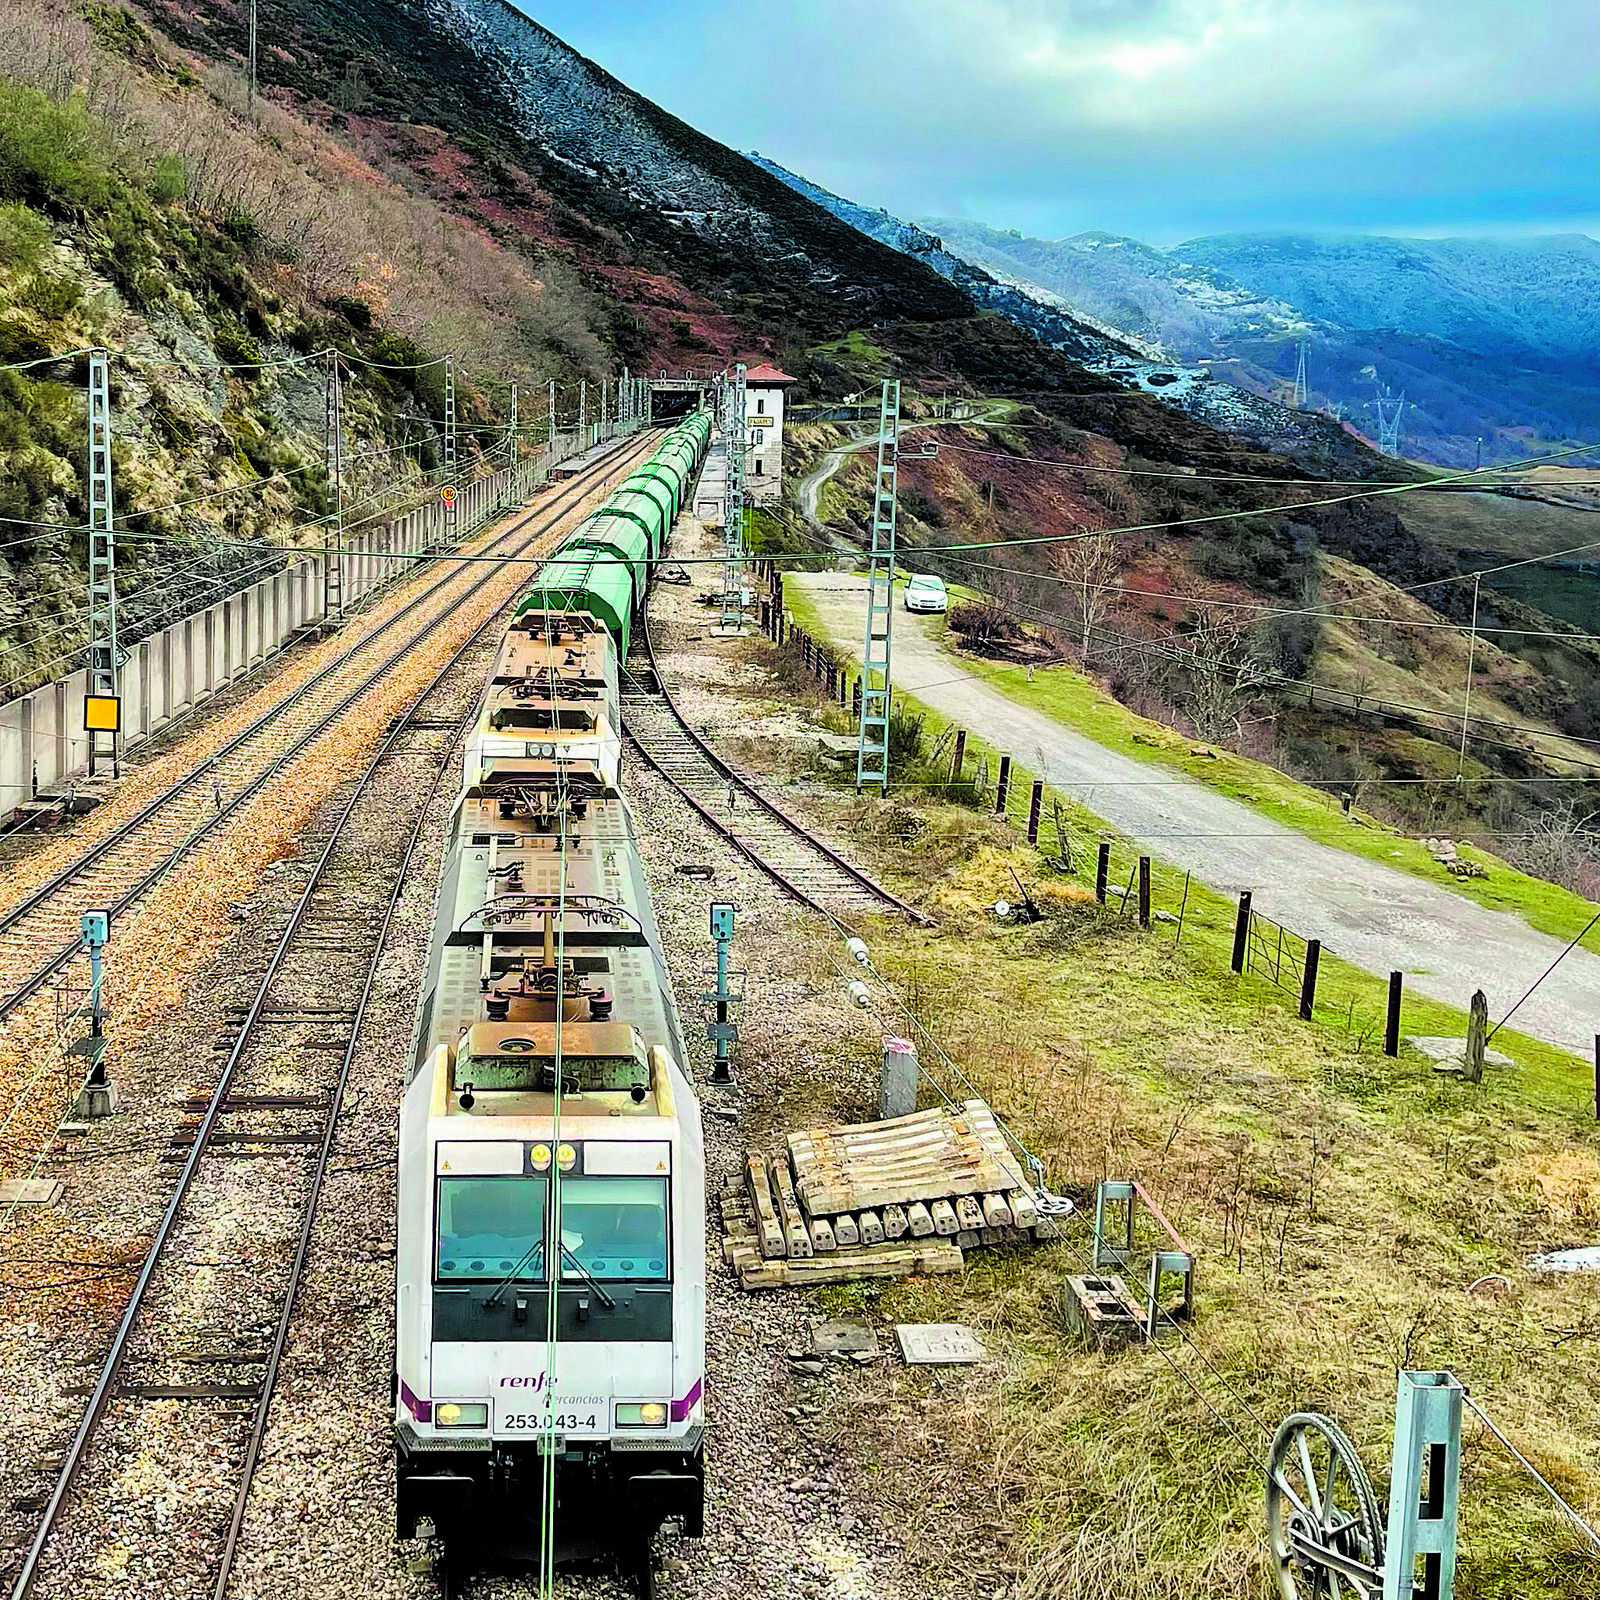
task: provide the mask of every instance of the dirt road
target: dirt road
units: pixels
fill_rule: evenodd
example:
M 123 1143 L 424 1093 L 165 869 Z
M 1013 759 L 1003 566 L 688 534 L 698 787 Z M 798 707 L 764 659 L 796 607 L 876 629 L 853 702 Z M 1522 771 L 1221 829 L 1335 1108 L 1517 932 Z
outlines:
M 1405 970 L 1408 989 L 1465 1008 L 1474 988 L 1485 990 L 1492 1020 L 1501 1017 L 1560 954 L 1564 943 L 1535 931 L 1513 914 L 1488 910 L 1465 896 L 1378 862 L 1318 842 L 1167 768 L 1128 757 L 1015 702 L 969 673 L 935 641 L 943 619 L 913 616 L 898 608 L 893 619 L 895 684 L 982 736 L 1169 862 L 1227 893 L 1251 888 L 1256 908 L 1375 975 Z M 1580 950 L 1570 954 L 1515 1015 L 1514 1027 L 1588 1057 L 1600 1024 L 1600 959 Z M 788 580 L 806 588 L 833 644 L 858 651 L 865 583 L 853 574 L 792 574 Z

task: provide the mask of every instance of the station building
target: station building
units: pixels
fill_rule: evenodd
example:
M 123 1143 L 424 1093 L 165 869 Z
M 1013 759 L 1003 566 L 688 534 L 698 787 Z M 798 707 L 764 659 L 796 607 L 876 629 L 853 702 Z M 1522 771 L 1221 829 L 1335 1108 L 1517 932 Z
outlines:
M 745 493 L 747 501 L 758 504 L 777 500 L 781 492 L 785 400 L 787 389 L 799 381 L 769 364 L 764 363 L 746 370 L 746 402 L 747 444 L 745 475 Z

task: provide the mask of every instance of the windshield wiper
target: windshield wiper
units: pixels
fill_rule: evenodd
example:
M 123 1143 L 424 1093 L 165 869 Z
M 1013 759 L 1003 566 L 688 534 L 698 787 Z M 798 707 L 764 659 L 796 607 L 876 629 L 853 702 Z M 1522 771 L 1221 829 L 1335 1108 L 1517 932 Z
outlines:
M 505 1291 L 534 1259 L 543 1254 L 544 1242 L 542 1237 L 535 1241 L 518 1261 L 507 1276 L 503 1278 L 491 1294 L 484 1300 L 486 1308 L 497 1304 Z
M 560 1246 L 562 1258 L 571 1263 L 585 1282 L 592 1287 L 602 1304 L 608 1309 L 615 1309 L 616 1302 L 594 1277 L 581 1260 L 563 1241 Z

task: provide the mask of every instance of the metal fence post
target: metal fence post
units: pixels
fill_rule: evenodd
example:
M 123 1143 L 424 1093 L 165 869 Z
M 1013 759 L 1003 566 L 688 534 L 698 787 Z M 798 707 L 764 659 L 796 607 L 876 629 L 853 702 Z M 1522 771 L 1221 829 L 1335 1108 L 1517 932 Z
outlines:
M 1147 855 L 1140 855 L 1138 865 L 1138 908 L 1139 926 L 1143 929 L 1149 929 L 1151 922 L 1151 858 Z
M 1321 947 L 1320 940 L 1312 939 L 1307 942 L 1300 997 L 1299 1014 L 1303 1020 L 1312 1020 Z
M 1241 974 L 1245 971 L 1251 915 L 1252 891 L 1243 891 L 1239 899 L 1232 953 L 1231 968 L 1234 973 Z
M 995 814 L 1004 814 L 1007 808 L 1009 793 L 1011 765 L 1011 755 L 1001 755 L 996 788 Z
M 964 729 L 958 729 L 955 736 L 951 778 L 952 783 L 959 783 L 962 778 L 967 734 Z M 1600 1085 L 1600 1036 L 1597 1036 L 1597 1085 Z
M 1464 1391 L 1458 1380 L 1449 1372 L 1399 1372 L 1388 1523 L 1389 1548 L 1384 1567 L 1383 1600 L 1409 1600 L 1416 1594 L 1427 1600 L 1447 1600 L 1454 1592 L 1460 1471 L 1460 1454 Z M 1423 1562 L 1422 1584 L 1416 1587 L 1416 1563 Z
M 1403 971 L 1395 970 L 1390 973 L 1389 980 L 1384 1049 L 1386 1056 L 1394 1057 L 1398 1056 L 1401 1005 L 1403 985 Z
M 1098 844 L 1095 890 L 1096 901 L 1103 904 L 1106 899 L 1108 884 L 1110 852 L 1110 843 L 1102 841 Z

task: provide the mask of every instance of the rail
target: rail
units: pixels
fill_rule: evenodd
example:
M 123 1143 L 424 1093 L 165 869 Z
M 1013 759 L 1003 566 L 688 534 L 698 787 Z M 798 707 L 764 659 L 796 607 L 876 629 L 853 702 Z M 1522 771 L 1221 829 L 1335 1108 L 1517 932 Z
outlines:
M 454 570 L 444 575 L 263 714 L 221 748 L 28 895 L 0 919 L 0 936 L 10 932 L 184 795 L 196 790 L 221 762 L 332 680 L 348 663 L 459 579 L 467 564 L 458 562 Z M 161 858 L 108 908 L 114 917 L 134 904 L 168 871 L 259 792 L 281 764 L 304 749 L 431 632 L 438 622 L 470 601 L 482 581 L 466 586 L 459 597 L 389 655 L 260 773 Z M 530 511 L 497 538 L 496 544 L 517 537 L 537 518 L 542 521 L 484 577 L 497 573 L 561 521 L 589 490 L 590 474 L 605 475 L 638 458 L 649 441 L 648 437 L 635 449 L 597 463 L 582 477 L 569 480 L 550 505 Z M 25 1002 L 80 952 L 83 941 L 74 937 L 0 999 L 0 1021 Z
M 932 920 L 857 867 L 762 792 L 747 776 L 722 757 L 688 722 L 674 700 L 656 661 L 646 612 L 638 636 L 661 703 L 666 707 L 683 737 L 725 782 L 737 787 L 800 842 L 822 856 L 863 891 L 919 925 L 930 926 Z M 685 788 L 631 731 L 628 736 L 645 760 L 702 819 L 792 897 L 836 923 L 841 920 L 808 891 L 794 881 Z
M 89 1444 L 111 1398 L 151 1284 L 173 1237 L 178 1217 L 227 1104 L 242 1061 L 261 1024 L 274 983 L 307 923 L 317 891 L 325 886 L 337 851 L 359 806 L 406 733 L 427 727 L 420 708 L 492 629 L 501 624 L 516 596 L 511 596 L 459 646 L 386 735 L 344 805 L 276 945 L 208 1102 L 75 1434 L 67 1447 L 51 1494 L 11 1591 L 11 1600 L 26 1600 L 69 1495 L 82 1473 Z M 271 1345 L 266 1355 L 250 1433 L 238 1470 L 232 1511 L 213 1588 L 215 1600 L 225 1596 L 235 1560 L 251 1484 L 265 1436 L 268 1415 L 289 1332 L 356 1049 L 385 944 L 430 808 L 477 702 L 470 696 L 441 752 L 432 781 L 420 794 L 391 881 L 381 920 L 370 936 L 370 953 L 351 1015 L 337 1079 L 330 1092 L 316 1163 L 301 1206 L 300 1224 Z M 326 948 L 313 942 L 307 950 Z

